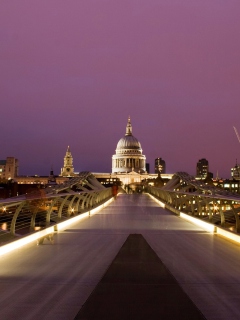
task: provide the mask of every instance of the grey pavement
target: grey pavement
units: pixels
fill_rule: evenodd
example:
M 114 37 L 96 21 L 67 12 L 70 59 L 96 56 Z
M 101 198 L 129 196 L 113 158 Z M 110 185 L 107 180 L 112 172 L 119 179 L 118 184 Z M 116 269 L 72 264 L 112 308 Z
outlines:
M 1 257 L 0 266 L 0 314 L 2 319 L 74 319 L 84 303 L 103 276 L 127 238 L 129 234 L 142 234 L 146 240 L 192 301 L 208 320 L 240 319 L 240 246 L 215 235 L 205 232 L 200 228 L 175 216 L 157 205 L 148 195 L 120 195 L 116 200 L 100 212 L 81 221 L 54 236 L 54 245 L 46 240 L 40 247 L 33 243 Z

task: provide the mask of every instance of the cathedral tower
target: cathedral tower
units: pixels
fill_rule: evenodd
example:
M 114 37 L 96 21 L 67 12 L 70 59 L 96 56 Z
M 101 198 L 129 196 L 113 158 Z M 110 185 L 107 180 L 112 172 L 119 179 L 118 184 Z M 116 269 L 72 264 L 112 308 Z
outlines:
M 64 165 L 62 169 L 61 167 L 61 174 L 59 175 L 64 176 L 74 176 L 73 159 L 70 149 L 70 147 L 68 146 L 65 157 L 64 158 Z

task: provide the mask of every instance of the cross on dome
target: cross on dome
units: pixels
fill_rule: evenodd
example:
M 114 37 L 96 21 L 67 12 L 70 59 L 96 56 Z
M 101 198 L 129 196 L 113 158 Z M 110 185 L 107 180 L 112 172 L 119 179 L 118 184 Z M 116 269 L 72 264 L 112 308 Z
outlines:
M 126 133 L 125 136 L 132 135 L 132 127 L 130 117 L 129 115 L 126 129 Z

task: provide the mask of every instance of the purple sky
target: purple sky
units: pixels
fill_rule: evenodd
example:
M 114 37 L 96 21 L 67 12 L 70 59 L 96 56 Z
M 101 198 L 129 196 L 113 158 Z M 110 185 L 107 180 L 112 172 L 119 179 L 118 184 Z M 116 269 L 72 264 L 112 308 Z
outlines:
M 20 175 L 48 174 L 52 164 L 55 174 L 59 174 L 68 144 L 73 154 L 75 171 L 111 172 L 111 162 L 118 140 L 124 135 L 128 116 L 131 116 L 134 136 L 138 138 L 153 172 L 155 157 L 162 157 L 166 162 L 167 172 L 185 171 L 194 175 L 197 161 L 201 158 L 208 159 L 211 172 L 226 178 L 230 176 L 230 169 L 240 157 L 240 145 L 234 132 L 233 125 L 240 131 L 240 0 L 234 0 L 108 0 L 33 0 L 2 0 L 0 6 L 0 70 L 1 132 L 0 160 L 12 155 L 20 160 Z

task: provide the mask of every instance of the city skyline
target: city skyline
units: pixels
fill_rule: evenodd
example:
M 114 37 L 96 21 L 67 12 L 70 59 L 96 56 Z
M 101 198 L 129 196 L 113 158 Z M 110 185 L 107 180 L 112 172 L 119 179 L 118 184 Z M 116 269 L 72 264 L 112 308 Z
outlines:
M 56 168 L 52 165 L 47 169 L 43 167 L 38 171 L 34 173 L 24 172 L 24 174 L 21 174 L 21 166 L 20 169 L 20 175 L 35 175 L 33 174 L 40 175 L 48 175 L 51 169 L 52 170 L 53 170 L 55 175 L 59 175 L 62 167 L 63 167 L 65 152 L 64 155 L 60 161 L 59 162 L 59 158 L 54 160 L 58 160 L 54 162 L 60 163 L 60 169 Z M 84 169 L 82 169 L 78 170 L 77 168 L 81 167 L 81 164 L 75 164 L 77 165 L 73 165 L 75 173 L 76 172 L 84 171 L 99 172 L 111 172 L 111 168 L 108 170 L 101 170 L 103 171 L 97 170 L 90 170 L 87 165 Z M 197 164 L 200 159 L 198 159 L 197 161 L 196 159 L 195 167 L 191 168 L 187 168 L 187 170 L 181 170 L 170 171 L 166 170 L 166 173 L 174 173 L 178 171 L 184 171 L 194 176 L 196 175 L 196 168 Z M 236 163 L 236 161 L 229 170 L 228 169 L 229 172 L 228 176 L 221 176 L 218 171 L 214 177 L 217 177 L 215 176 L 226 178 L 230 178 L 231 174 L 231 169 Z M 154 163 L 152 163 L 146 162 L 150 164 L 150 169 L 151 167 L 150 173 L 154 173 Z M 71 153 L 73 153 L 71 147 L 69 146 L 68 145 L 65 151 L 70 147 Z M 175 166 L 170 164 L 170 168 Z M 23 165 L 23 169 L 27 167 Z M 210 169 L 209 172 L 213 172 Z M 73 158 L 73 162 L 74 160 L 74 156 Z
M 43 1 L 33 4 L 29 1 L 22 3 L 15 0 L 2 3 L 0 14 L 0 58 L 1 134 L 0 160 L 12 156 L 19 159 L 19 175 L 48 175 L 52 166 L 55 174 L 60 174 L 68 144 L 73 156 L 74 171 L 111 172 L 111 158 L 118 142 L 124 136 L 128 115 L 132 118 L 133 134 L 140 142 L 151 172 L 154 172 L 154 159 L 160 157 L 166 161 L 167 174 L 183 170 L 195 176 L 198 159 L 206 158 L 214 177 L 230 178 L 231 169 L 240 157 L 240 145 L 234 131 L 234 125 L 240 133 L 240 89 L 239 41 L 240 31 L 240 4 L 235 1 L 204 1 L 198 2 L 184 1 L 136 1 L 96 1 L 67 3 L 54 0 Z

